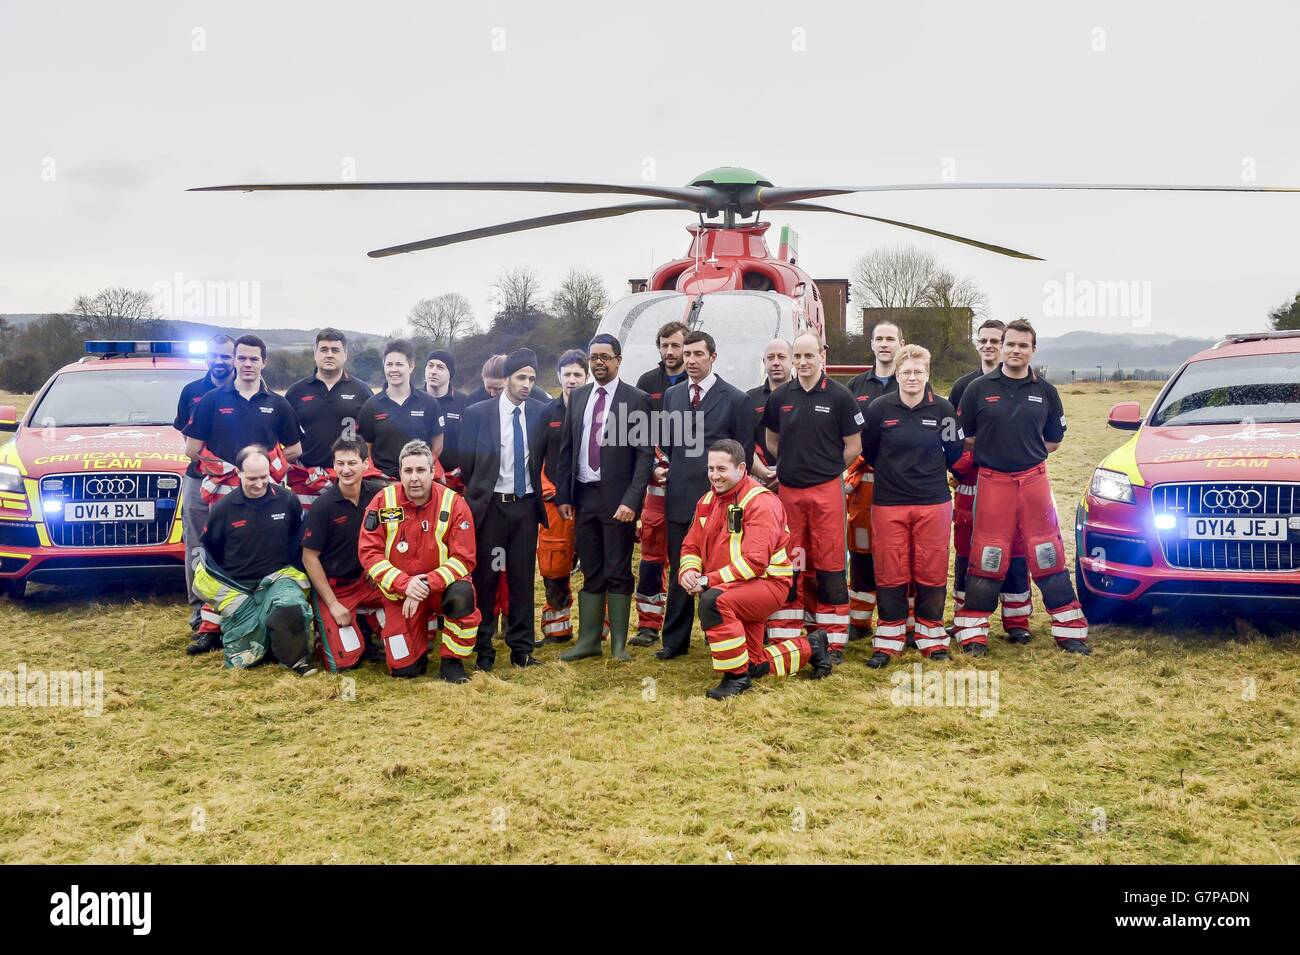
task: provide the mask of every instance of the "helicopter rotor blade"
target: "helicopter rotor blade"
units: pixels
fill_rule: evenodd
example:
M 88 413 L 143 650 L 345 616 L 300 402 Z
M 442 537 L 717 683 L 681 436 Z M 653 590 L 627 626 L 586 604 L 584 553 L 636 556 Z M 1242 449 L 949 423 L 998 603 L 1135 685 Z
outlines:
M 440 247 L 473 240 L 552 226 L 612 217 L 643 211 L 672 210 L 693 210 L 697 208 L 689 203 L 673 200 L 651 200 L 584 210 L 577 210 L 500 224 L 374 250 L 368 253 L 369 257 L 377 258 Z
M 759 187 L 758 203 L 761 208 L 770 208 L 781 203 L 866 192 L 953 190 L 1070 190 L 1139 191 L 1300 193 L 1300 187 L 1275 186 L 1223 185 L 1102 184 L 1094 183 L 1046 183 L 947 182 L 935 183 L 835 187 Z
M 1012 257 L 1036 261 L 1045 261 L 1040 257 L 1004 247 L 906 222 L 849 211 L 815 204 L 790 202 L 766 207 L 778 211 L 810 211 L 834 213 L 873 221 L 900 227 Z
M 322 182 L 239 184 L 190 188 L 191 192 L 254 191 L 340 191 L 363 190 L 394 191 L 476 191 L 531 192 L 572 194 L 625 194 L 688 202 L 714 209 L 720 199 L 709 189 L 697 186 L 676 187 L 672 186 L 632 185 L 568 182 L 472 181 L 377 181 L 373 182 Z

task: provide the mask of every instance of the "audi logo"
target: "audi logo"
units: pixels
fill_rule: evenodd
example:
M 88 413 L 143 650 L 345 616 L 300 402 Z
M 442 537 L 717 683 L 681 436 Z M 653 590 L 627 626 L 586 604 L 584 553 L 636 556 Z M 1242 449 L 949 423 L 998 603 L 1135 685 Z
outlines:
M 119 478 L 98 477 L 87 480 L 84 493 L 88 496 L 124 496 L 136 493 L 136 481 L 132 478 Z
M 1252 488 L 1243 489 L 1211 488 L 1202 491 L 1201 502 L 1202 506 L 1215 509 L 1222 509 L 1249 510 L 1259 507 L 1263 502 L 1263 495 L 1259 490 Z

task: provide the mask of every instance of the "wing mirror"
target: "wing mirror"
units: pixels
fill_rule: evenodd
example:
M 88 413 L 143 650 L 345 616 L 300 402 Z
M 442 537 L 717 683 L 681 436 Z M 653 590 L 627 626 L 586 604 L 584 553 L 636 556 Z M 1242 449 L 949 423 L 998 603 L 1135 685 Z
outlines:
M 17 430 L 18 424 L 18 417 L 16 406 L 12 405 L 0 405 L 0 432 L 5 431 L 13 432 Z
M 1135 431 L 1140 428 L 1143 418 L 1139 402 L 1122 402 L 1113 406 L 1110 410 L 1107 424 L 1111 427 L 1121 430 Z

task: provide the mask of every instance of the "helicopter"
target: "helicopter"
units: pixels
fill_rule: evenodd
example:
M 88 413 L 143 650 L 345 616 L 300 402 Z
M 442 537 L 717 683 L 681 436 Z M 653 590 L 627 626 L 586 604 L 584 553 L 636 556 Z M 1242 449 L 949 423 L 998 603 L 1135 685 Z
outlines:
M 659 361 L 654 331 L 668 320 L 682 320 L 692 329 L 707 330 L 727 348 L 719 350 L 719 372 L 738 387 L 747 388 L 762 382 L 761 352 L 769 339 L 813 332 L 825 342 L 824 310 L 815 280 L 797 264 L 797 237 L 787 227 L 774 257 L 764 236 L 772 224 L 761 217 L 769 212 L 813 212 L 848 216 L 913 231 L 1021 260 L 1043 261 L 1041 256 L 912 223 L 814 203 L 810 200 L 861 193 L 966 190 L 1066 190 L 1295 193 L 1300 187 L 1256 185 L 1199 185 L 959 182 L 853 186 L 780 187 L 754 170 L 724 165 L 700 174 L 684 186 L 571 182 L 501 181 L 418 181 L 267 183 L 195 187 L 194 192 L 317 191 L 473 191 L 627 195 L 641 197 L 636 201 L 531 218 L 374 249 L 367 254 L 376 259 L 524 231 L 650 211 L 694 212 L 699 220 L 687 227 L 692 241 L 685 255 L 654 269 L 645 289 L 616 301 L 604 314 L 597 331 L 615 335 L 623 345 L 625 369 L 635 377 Z

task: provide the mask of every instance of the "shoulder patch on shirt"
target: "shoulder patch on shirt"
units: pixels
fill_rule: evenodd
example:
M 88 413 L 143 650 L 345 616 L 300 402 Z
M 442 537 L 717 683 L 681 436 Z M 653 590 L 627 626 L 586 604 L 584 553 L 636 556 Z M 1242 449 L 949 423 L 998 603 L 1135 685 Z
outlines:
M 859 410 L 854 417 L 854 423 L 861 427 L 864 423 L 864 416 Z
M 1065 428 L 1066 425 L 1066 416 L 1062 415 L 1060 418 L 1060 425 Z
M 457 525 L 460 530 L 469 530 L 471 525 L 469 521 L 462 521 Z
M 404 518 L 404 510 L 401 506 L 391 508 L 381 508 L 378 512 L 378 520 L 382 523 L 400 523 Z

